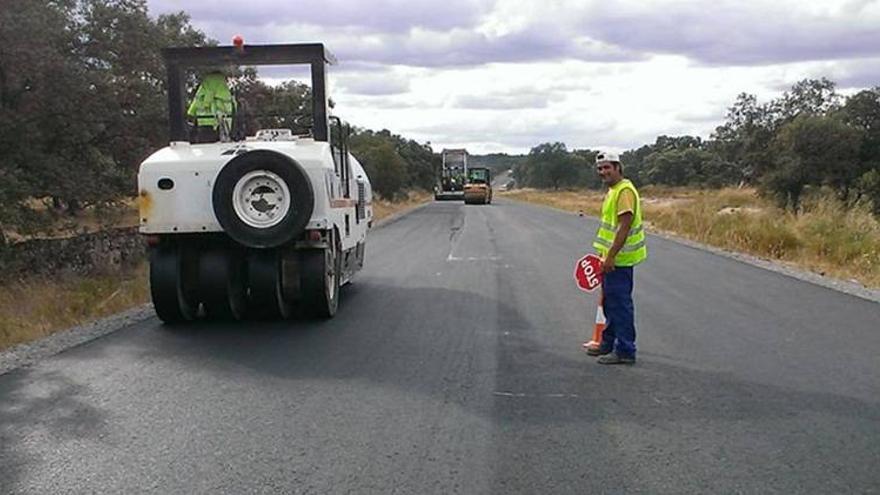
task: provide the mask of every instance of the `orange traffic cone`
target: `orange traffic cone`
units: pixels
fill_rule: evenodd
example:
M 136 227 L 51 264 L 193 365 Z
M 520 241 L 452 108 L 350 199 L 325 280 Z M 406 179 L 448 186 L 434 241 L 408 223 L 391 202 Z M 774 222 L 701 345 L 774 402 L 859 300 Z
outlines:
M 599 297 L 600 299 L 597 308 L 596 319 L 594 327 L 593 335 L 591 340 L 582 344 L 585 351 L 591 349 L 598 350 L 600 346 L 603 332 L 606 326 L 606 320 L 603 308 L 604 295 Z

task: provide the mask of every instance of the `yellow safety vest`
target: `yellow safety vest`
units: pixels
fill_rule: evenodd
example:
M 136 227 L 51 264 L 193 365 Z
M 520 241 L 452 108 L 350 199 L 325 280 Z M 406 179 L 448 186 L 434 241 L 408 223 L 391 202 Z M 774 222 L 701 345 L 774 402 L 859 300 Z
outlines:
M 646 239 L 642 224 L 642 216 L 640 196 L 632 183 L 628 179 L 623 179 L 609 189 L 602 206 L 601 221 L 593 246 L 601 257 L 605 257 L 613 244 L 619 224 L 619 220 L 617 212 L 617 205 L 620 192 L 626 189 L 631 190 L 635 197 L 634 216 L 630 231 L 623 246 L 615 258 L 615 266 L 633 266 L 644 261 L 647 257 Z
M 236 103 L 227 84 L 225 76 L 219 73 L 211 73 L 204 76 L 193 100 L 188 108 L 187 115 L 196 120 L 196 125 L 210 127 L 217 129 L 219 126 L 217 117 L 223 117 L 228 129 L 231 125 L 231 116 L 235 113 Z

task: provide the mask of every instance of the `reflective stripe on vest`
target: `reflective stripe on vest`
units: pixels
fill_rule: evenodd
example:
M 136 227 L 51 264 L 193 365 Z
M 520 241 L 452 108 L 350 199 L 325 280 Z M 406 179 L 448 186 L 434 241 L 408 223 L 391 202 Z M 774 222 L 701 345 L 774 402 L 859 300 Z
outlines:
M 634 215 L 630 230 L 625 242 L 615 259 L 615 266 L 633 266 L 644 261 L 647 257 L 646 239 L 642 224 L 641 200 L 637 190 L 629 180 L 623 179 L 609 189 L 602 206 L 602 215 L 600 224 L 593 246 L 601 256 L 605 257 L 613 244 L 619 223 L 617 212 L 617 204 L 621 191 L 628 189 L 632 192 L 635 198 L 634 205 Z

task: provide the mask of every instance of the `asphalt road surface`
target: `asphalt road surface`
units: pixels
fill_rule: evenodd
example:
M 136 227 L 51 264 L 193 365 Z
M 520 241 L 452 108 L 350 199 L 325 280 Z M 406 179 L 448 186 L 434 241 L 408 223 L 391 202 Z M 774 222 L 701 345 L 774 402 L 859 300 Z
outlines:
M 436 202 L 370 234 L 367 266 L 345 290 L 339 315 L 331 321 L 217 324 L 170 330 L 153 318 L 0 378 L 0 492 L 11 493 L 539 493 L 877 493 L 880 489 L 880 305 L 651 236 L 650 260 L 635 271 L 639 359 L 635 367 L 603 367 L 580 351 L 594 319 L 595 298 L 573 288 L 573 261 L 587 250 L 596 222 L 540 207 L 502 201 L 486 207 Z

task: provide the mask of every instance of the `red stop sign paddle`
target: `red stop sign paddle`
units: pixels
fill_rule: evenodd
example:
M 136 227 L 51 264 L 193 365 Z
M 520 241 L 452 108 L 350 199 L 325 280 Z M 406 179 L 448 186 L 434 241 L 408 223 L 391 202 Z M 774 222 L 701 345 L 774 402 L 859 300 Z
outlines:
M 586 292 L 591 292 L 602 285 L 602 260 L 596 254 L 588 254 L 577 261 L 574 271 L 574 277 L 577 284 L 578 288 Z

